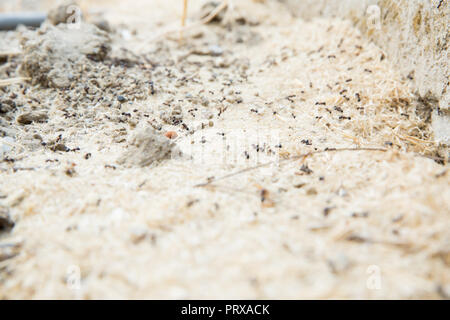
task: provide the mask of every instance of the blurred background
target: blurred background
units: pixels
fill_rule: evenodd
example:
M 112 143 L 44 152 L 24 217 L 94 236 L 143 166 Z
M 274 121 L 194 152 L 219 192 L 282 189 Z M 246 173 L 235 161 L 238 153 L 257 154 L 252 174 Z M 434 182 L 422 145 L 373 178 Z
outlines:
M 23 11 L 29 11 L 44 10 L 50 8 L 54 0 L 0 0 L 0 12 L 6 13 L 4 12 Z

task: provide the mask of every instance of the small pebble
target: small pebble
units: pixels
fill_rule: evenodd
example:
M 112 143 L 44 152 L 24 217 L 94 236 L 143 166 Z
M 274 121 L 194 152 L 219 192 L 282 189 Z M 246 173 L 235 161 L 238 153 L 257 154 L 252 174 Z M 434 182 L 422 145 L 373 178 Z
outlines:
M 165 133 L 165 136 L 170 139 L 174 139 L 178 136 L 176 132 L 174 131 L 169 131 Z
M 219 56 L 223 54 L 223 50 L 220 46 L 216 45 L 211 45 L 210 47 L 209 45 L 209 50 L 211 55 L 215 56 Z

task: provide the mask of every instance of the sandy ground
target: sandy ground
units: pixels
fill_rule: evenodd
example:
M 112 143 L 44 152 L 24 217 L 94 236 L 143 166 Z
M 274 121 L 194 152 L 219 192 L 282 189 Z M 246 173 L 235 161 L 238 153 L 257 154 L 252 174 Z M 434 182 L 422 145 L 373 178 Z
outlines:
M 421 109 L 408 80 L 401 78 L 382 50 L 364 39 L 349 21 L 317 19 L 307 23 L 297 18 L 280 2 L 234 1 L 235 6 L 221 17 L 222 21 L 189 29 L 180 41 L 180 32 L 164 33 L 180 26 L 181 1 L 108 1 L 82 5 L 92 20 L 100 15 L 111 23 L 111 51 L 104 61 L 86 62 L 91 69 L 80 72 L 80 80 L 66 89 L 43 83 L 32 74 L 26 82 L 1 88 L 3 105 L 16 92 L 17 106 L 1 114 L 3 159 L 0 163 L 0 208 L 5 220 L 16 224 L 12 230 L 4 226 L 0 241 L 0 298 L 28 298 L 94 299 L 115 298 L 248 298 L 254 299 L 345 298 L 450 298 L 450 196 L 448 166 L 431 159 L 437 151 L 429 125 L 429 114 Z M 23 31 L 4 34 L 1 50 L 20 51 L 2 67 L 2 78 L 22 75 L 21 67 L 31 59 L 22 37 L 36 37 Z M 190 1 L 188 25 L 198 20 L 202 1 Z M 165 139 L 164 134 L 176 131 L 175 139 Z M 155 156 L 155 148 L 165 151 L 163 156 Z M 362 149 L 345 151 L 340 148 Z

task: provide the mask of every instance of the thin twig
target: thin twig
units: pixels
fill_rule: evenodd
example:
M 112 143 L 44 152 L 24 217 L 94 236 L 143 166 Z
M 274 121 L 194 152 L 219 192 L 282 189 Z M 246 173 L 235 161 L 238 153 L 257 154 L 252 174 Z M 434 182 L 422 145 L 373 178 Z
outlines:
M 181 25 L 182 28 L 180 32 L 180 42 L 183 38 L 183 30 L 186 24 L 187 13 L 188 1 L 189 0 L 184 0 L 183 3 L 183 11 Z
M 313 155 L 327 153 L 335 152 L 352 151 L 370 151 L 387 152 L 389 149 L 381 148 L 342 148 L 340 149 L 329 149 L 318 151 L 311 152 L 281 160 L 279 162 L 280 164 L 286 162 L 302 159 Z M 251 171 L 269 166 L 276 163 L 276 161 L 273 161 L 266 163 L 244 169 L 221 177 L 216 179 L 212 179 L 208 182 L 196 185 L 193 187 L 204 187 L 209 185 L 215 182 L 219 181 L 238 175 Z
M 22 53 L 19 51 L 12 51 L 10 52 L 0 52 L 0 57 L 10 57 L 19 55 Z
M 0 80 L 0 87 L 8 86 L 8 85 L 20 83 L 24 81 L 31 80 L 28 78 L 21 77 L 19 78 L 4 79 Z
M 318 154 L 343 152 L 346 151 L 369 151 L 386 152 L 390 149 L 382 148 L 372 148 L 366 147 L 364 148 L 350 148 L 328 149 L 317 151 L 311 152 L 299 155 L 285 159 L 279 161 L 280 164 L 286 162 L 293 161 L 301 159 L 305 159 L 310 156 Z M 208 182 L 195 185 L 196 188 L 201 187 L 205 187 L 210 185 L 215 182 L 227 179 L 241 174 L 261 168 L 267 167 L 276 163 L 276 161 L 273 161 L 266 163 L 244 169 L 218 178 L 209 180 Z M 414 153 L 416 156 L 423 157 L 429 159 L 446 163 L 446 159 L 439 157 L 425 155 Z
M 439 144 L 439 142 L 433 141 L 429 141 L 417 138 L 412 136 L 407 135 L 403 135 L 395 134 L 401 139 L 406 140 L 412 143 L 417 145 L 424 144 Z
M 220 5 L 207 16 L 201 20 L 196 24 L 195 24 L 192 26 L 207 24 L 213 20 L 221 11 L 228 7 L 228 0 L 224 0 Z
M 228 7 L 228 0 L 223 0 L 221 4 L 217 7 L 207 16 L 199 21 L 187 26 L 184 26 L 180 28 L 178 27 L 171 30 L 168 30 L 152 39 L 152 41 L 156 40 L 162 37 L 164 37 L 172 33 L 180 32 L 180 33 L 202 25 L 207 24 L 220 14 L 221 11 Z

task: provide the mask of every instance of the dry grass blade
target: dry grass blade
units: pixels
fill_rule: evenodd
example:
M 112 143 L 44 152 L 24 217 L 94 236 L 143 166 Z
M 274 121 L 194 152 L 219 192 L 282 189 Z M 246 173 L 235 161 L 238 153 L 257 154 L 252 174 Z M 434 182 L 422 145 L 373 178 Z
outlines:
M 2 87 L 14 84 L 21 83 L 25 81 L 31 80 L 29 78 L 21 77 L 18 78 L 16 78 L 4 79 L 0 80 L 0 87 Z
M 330 149 L 312 152 L 307 153 L 285 159 L 279 161 L 279 165 L 286 162 L 304 159 L 313 155 L 327 153 L 346 152 L 344 151 L 357 152 L 367 151 L 380 152 L 386 152 L 390 149 L 380 148 L 341 148 L 339 149 Z M 267 167 L 276 163 L 274 160 L 270 162 L 264 163 L 259 165 L 247 168 L 215 179 L 211 179 L 210 181 L 200 184 L 195 185 L 196 188 L 208 186 L 215 182 L 223 180 L 248 172 L 261 168 Z M 417 153 L 413 153 L 417 156 L 422 157 L 446 164 L 448 160 L 440 157 L 438 157 L 425 155 Z
M 183 0 L 183 9 L 181 25 L 182 28 L 180 32 L 180 40 L 184 39 L 183 38 L 183 28 L 185 27 L 187 15 L 188 0 Z
M 191 26 L 192 27 L 209 23 L 210 22 L 223 10 L 228 7 L 228 0 L 224 0 L 220 5 L 207 16 L 201 20 L 197 23 Z
M 354 151 L 370 151 L 387 152 L 389 149 L 379 148 L 344 148 L 340 149 L 330 149 L 312 152 L 307 153 L 281 160 L 279 164 L 287 162 L 306 158 L 313 155 L 318 154 L 335 152 Z M 199 184 L 193 187 L 204 187 L 210 185 L 215 182 L 219 181 L 251 171 L 269 166 L 275 163 L 275 161 L 272 161 L 252 167 L 251 167 L 220 177 L 216 179 L 213 179 L 205 183 Z
M 214 9 L 209 15 L 199 21 L 187 26 L 184 26 L 186 17 L 183 15 L 187 14 L 187 2 L 186 5 L 183 11 L 182 24 L 183 26 L 180 28 L 175 28 L 166 31 L 152 39 L 153 41 L 158 39 L 162 37 L 165 37 L 173 33 L 177 33 L 178 32 L 181 34 L 186 31 L 191 29 L 202 25 L 207 24 L 213 20 L 216 17 L 225 9 L 228 7 L 228 0 L 224 0 L 221 4 Z
M 17 51 L 13 51 L 9 52 L 0 52 L 0 57 L 9 57 L 16 56 L 21 54 L 21 52 Z

